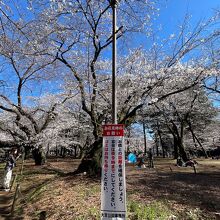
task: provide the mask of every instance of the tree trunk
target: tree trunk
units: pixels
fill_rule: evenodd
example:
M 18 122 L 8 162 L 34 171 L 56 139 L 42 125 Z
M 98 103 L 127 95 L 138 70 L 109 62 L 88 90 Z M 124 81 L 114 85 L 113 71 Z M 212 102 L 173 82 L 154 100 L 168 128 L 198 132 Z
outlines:
M 187 155 L 183 144 L 181 140 L 178 145 L 179 149 L 179 151 L 180 155 L 184 162 L 188 161 L 189 159 Z
M 165 150 L 163 141 L 160 129 L 159 128 L 158 126 L 158 130 L 159 140 L 162 150 L 162 155 L 164 159 L 165 157 Z
M 174 145 L 174 159 L 177 159 L 179 155 L 178 148 L 177 139 L 173 133 L 174 143 L 173 141 Z
M 24 159 L 25 161 L 28 157 L 29 154 L 30 156 L 30 151 L 31 147 L 24 146 Z
M 46 156 L 47 158 L 50 154 L 50 147 L 48 142 L 47 147 Z
M 165 152 L 165 148 L 163 146 L 162 149 L 162 154 L 164 159 L 166 156 Z
M 204 153 L 205 158 L 208 158 L 208 155 L 206 151 L 203 147 L 200 141 L 197 136 L 196 136 L 194 132 L 190 121 L 187 121 L 189 126 L 190 131 L 192 135 L 194 143 L 195 143 L 196 140 L 197 142 L 201 148 L 203 153 Z
M 186 153 L 185 148 L 182 142 L 182 139 L 181 138 L 176 136 L 175 134 L 174 137 L 174 159 L 178 159 L 176 158 L 181 157 L 184 162 L 188 161 L 188 158 Z
M 172 131 L 170 128 L 170 132 L 171 131 L 174 138 L 174 158 L 177 159 L 179 157 L 181 157 L 184 162 L 188 161 L 188 158 L 186 153 L 185 148 L 183 144 L 183 123 L 181 123 L 181 128 L 180 133 L 178 129 L 178 128 L 174 122 L 172 122 Z
M 56 156 L 57 158 L 59 153 L 58 150 L 58 146 L 56 144 Z
M 32 152 L 34 160 L 35 160 L 35 165 L 41 165 L 45 164 L 46 160 L 46 156 L 43 150 L 44 149 L 39 148 L 41 149 L 34 148 Z
M 144 141 L 144 153 L 146 156 L 147 152 L 147 146 L 146 133 L 145 122 L 143 122 L 143 127 Z
M 156 143 L 156 152 L 157 158 L 159 155 L 159 147 L 157 141 Z
M 78 168 L 74 173 L 76 174 L 86 172 L 87 174 L 92 176 L 95 175 L 101 176 L 101 168 L 102 150 L 102 139 L 100 136 L 90 147 L 91 150 L 84 156 Z
M 78 146 L 74 145 L 74 158 L 77 158 L 77 147 Z
M 61 150 L 62 148 L 61 153 L 62 151 L 61 155 L 64 159 L 66 156 L 67 151 L 66 147 L 62 147 Z
M 178 159 L 176 158 L 180 157 L 182 158 L 184 162 L 188 160 L 188 158 L 186 153 L 185 148 L 182 142 L 182 139 L 178 137 L 177 138 L 175 134 L 174 136 L 174 159 Z

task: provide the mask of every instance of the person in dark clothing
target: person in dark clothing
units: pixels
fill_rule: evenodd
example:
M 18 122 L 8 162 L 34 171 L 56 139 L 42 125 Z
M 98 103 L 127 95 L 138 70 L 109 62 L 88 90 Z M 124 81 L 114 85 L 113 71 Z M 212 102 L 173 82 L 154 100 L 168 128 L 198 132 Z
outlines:
M 144 168 L 145 167 L 144 162 L 144 158 L 143 157 L 139 157 L 138 160 L 137 167 L 140 168 Z

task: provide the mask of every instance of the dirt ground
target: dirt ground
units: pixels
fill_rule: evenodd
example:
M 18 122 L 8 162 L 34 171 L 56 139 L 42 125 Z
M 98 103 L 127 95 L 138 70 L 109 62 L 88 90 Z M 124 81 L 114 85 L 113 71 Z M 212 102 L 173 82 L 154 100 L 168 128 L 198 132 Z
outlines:
M 22 219 L 26 220 L 43 219 L 43 216 L 50 220 L 89 219 L 100 219 L 99 215 L 100 205 L 100 179 L 92 179 L 83 174 L 76 176 L 68 175 L 69 172 L 73 172 L 76 168 L 80 161 L 72 159 L 58 159 L 49 159 L 46 165 L 40 167 L 34 166 L 33 161 L 25 161 L 23 176 L 20 175 L 19 166 L 13 172 L 18 174 L 17 182 L 14 185 L 11 193 L 0 192 L 0 219 Z M 129 208 L 131 203 L 144 204 L 149 204 L 157 202 L 156 204 L 164 204 L 172 214 L 170 218 L 164 218 L 164 219 L 178 219 L 182 220 L 187 219 L 220 219 L 220 160 L 214 160 L 208 159 L 198 160 L 198 164 L 196 167 L 196 175 L 192 167 L 177 167 L 174 160 L 162 159 L 155 159 L 155 169 L 145 168 L 139 169 L 132 165 L 126 164 L 126 177 L 127 197 Z M 9 217 L 13 197 L 17 183 L 21 183 L 15 208 L 14 217 Z M 128 219 L 142 219 L 138 217 L 129 212 Z M 1 176 L 3 171 L 2 166 L 0 167 Z M 163 219 L 163 218 L 152 218 L 151 219 Z
M 133 190 L 135 184 L 135 195 L 139 193 L 139 198 L 145 201 L 149 200 L 150 201 L 159 199 L 167 201 L 170 205 L 183 214 L 184 219 L 184 212 L 191 209 L 200 209 L 205 214 L 204 219 L 215 219 L 215 213 L 220 213 L 220 161 L 203 160 L 199 161 L 199 165 L 196 168 L 196 175 L 192 167 L 186 167 L 188 168 L 174 166 L 174 161 L 161 160 L 156 162 L 156 168 L 151 170 L 147 169 L 139 171 L 130 168 L 127 174 L 128 193 Z

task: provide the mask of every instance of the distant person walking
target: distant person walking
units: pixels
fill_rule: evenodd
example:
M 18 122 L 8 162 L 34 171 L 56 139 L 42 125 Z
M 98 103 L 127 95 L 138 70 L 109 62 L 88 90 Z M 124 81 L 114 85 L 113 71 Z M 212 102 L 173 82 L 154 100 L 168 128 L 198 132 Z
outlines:
M 12 149 L 9 153 L 9 154 L 6 160 L 6 164 L 4 170 L 4 174 L 2 186 L 4 191 L 9 191 L 10 189 L 10 184 L 12 176 L 12 171 L 16 164 L 17 150 L 18 149 Z

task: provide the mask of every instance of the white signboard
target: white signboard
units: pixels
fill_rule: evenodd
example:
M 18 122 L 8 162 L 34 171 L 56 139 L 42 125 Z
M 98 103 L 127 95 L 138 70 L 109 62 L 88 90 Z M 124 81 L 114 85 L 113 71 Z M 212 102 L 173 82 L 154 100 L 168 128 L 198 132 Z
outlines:
M 103 140 L 102 163 L 102 168 L 101 191 L 101 220 L 122 220 L 126 218 L 126 198 L 125 175 L 125 158 L 124 151 L 125 153 L 124 144 L 124 125 L 103 125 Z

